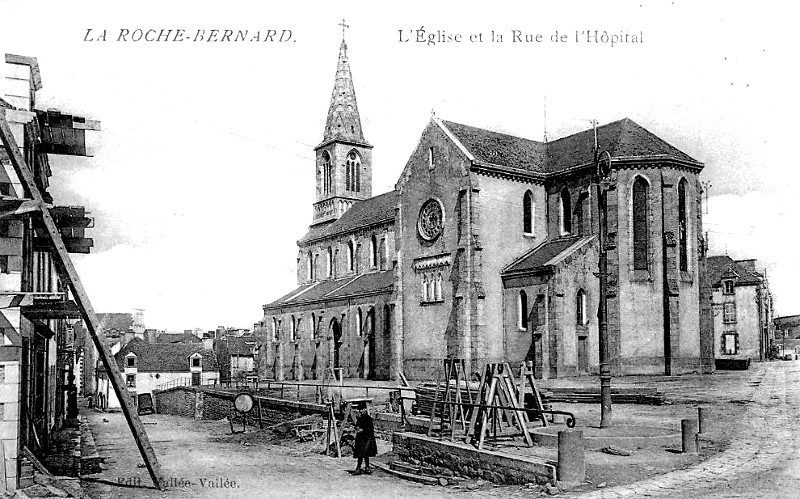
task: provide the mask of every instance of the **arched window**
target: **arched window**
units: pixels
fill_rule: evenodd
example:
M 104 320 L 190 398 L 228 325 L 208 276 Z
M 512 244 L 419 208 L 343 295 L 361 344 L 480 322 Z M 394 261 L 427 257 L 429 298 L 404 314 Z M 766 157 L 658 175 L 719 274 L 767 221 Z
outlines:
M 527 295 L 524 290 L 520 290 L 518 296 L 518 327 L 521 329 L 527 329 L 528 325 L 528 312 Z
M 338 277 L 340 272 L 339 265 L 340 260 L 339 249 L 337 248 L 334 252 L 333 256 L 332 265 L 332 273 L 334 277 Z
M 389 305 L 384 305 L 384 320 L 383 324 L 384 338 L 389 338 L 391 331 L 391 310 Z
M 377 250 L 378 252 L 376 235 L 372 235 L 370 241 L 370 248 L 369 246 L 370 254 L 370 267 L 375 268 L 377 265 Z
M 649 187 L 647 181 L 641 177 L 637 177 L 633 185 L 633 201 L 632 205 L 633 233 L 633 256 L 634 270 L 648 270 L 649 237 L 648 194 Z
M 360 192 L 360 170 L 361 164 L 360 157 L 354 149 L 348 155 L 346 162 L 346 189 L 350 191 Z
M 328 247 L 326 253 L 326 274 L 329 278 L 332 274 L 332 263 L 333 258 L 332 249 L 331 247 Z
M 523 232 L 526 234 L 534 234 L 534 212 L 535 206 L 532 191 L 526 191 L 523 198 Z
M 370 307 L 367 314 L 366 333 L 368 336 L 373 337 L 375 332 L 375 307 Z
M 354 253 L 353 242 L 349 240 L 347 247 L 347 267 L 348 271 L 353 271 L 354 269 Z
M 428 284 L 427 275 L 423 275 L 422 281 L 421 294 L 421 302 L 427 302 L 428 300 L 428 294 L 427 296 L 428 288 Z
M 386 242 L 386 238 L 381 238 L 379 249 L 379 265 L 380 269 L 384 270 L 386 269 L 387 259 Z
M 576 321 L 577 325 L 581 326 L 585 326 L 587 324 L 586 295 L 584 290 L 580 289 L 577 293 L 576 298 Z
M 329 153 L 325 150 L 322 155 L 323 167 L 322 171 L 323 181 L 323 193 L 326 194 L 330 193 L 331 189 L 332 181 L 332 172 L 331 159 Z
M 307 263 L 308 267 L 307 272 L 309 281 L 314 279 L 313 264 L 313 259 L 312 254 L 309 250 L 307 257 Z
M 435 300 L 440 302 L 443 298 L 442 297 L 442 274 L 438 273 L 436 277 L 435 286 Z
M 573 214 L 575 224 L 573 228 L 573 232 L 577 235 L 583 235 L 583 198 L 579 197 L 576 202 Z
M 679 265 L 681 271 L 688 271 L 688 252 L 687 215 L 686 192 L 687 181 L 683 179 L 679 182 L 678 189 L 678 207 L 679 229 Z
M 317 330 L 316 317 L 314 313 L 311 314 L 310 323 L 310 330 L 312 338 L 315 340 L 317 339 Z
M 313 278 L 316 279 L 318 278 L 319 263 L 318 260 L 319 256 L 317 253 L 315 256 L 314 254 L 313 267 Z
M 295 316 L 291 316 L 290 332 L 289 341 L 293 343 L 296 339 L 297 329 L 297 322 L 295 318 Z
M 276 341 L 278 338 L 278 322 L 277 320 L 274 316 L 272 319 L 271 340 L 272 341 Z
M 560 197 L 559 210 L 561 228 L 561 235 L 572 233 L 571 208 L 571 203 L 569 191 L 566 188 L 562 190 Z
M 362 337 L 363 335 L 363 318 L 362 311 L 359 307 L 357 310 L 356 319 L 357 324 L 356 325 L 356 333 L 358 337 Z
M 429 168 L 432 169 L 435 167 L 434 151 L 434 147 L 430 147 L 428 151 L 428 158 Z

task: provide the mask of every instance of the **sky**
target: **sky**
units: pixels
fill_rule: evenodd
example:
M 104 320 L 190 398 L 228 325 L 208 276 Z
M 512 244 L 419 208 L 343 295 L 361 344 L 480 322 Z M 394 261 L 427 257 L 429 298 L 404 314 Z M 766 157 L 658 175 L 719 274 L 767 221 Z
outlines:
M 736 259 L 755 258 L 767 272 L 778 315 L 800 314 L 799 263 L 793 221 L 800 219 L 800 204 L 795 202 L 800 175 L 793 163 L 798 105 L 795 88 L 792 14 L 778 2 L 751 3 L 670 1 L 460 2 L 355 2 L 297 2 L 278 5 L 230 0 L 223 2 L 29 2 L 0 0 L 0 52 L 38 57 L 44 87 L 37 95 L 37 108 L 53 108 L 101 121 L 102 130 L 89 139 L 95 155 L 90 158 L 52 157 L 52 193 L 58 204 L 85 205 L 96 221 L 93 253 L 72 257 L 97 312 L 128 312 L 143 308 L 146 327 L 174 330 L 223 326 L 250 327 L 262 318 L 261 306 L 290 291 L 296 283 L 297 242 L 311 221 L 314 192 L 314 147 L 321 142 L 345 19 L 347 45 L 365 138 L 373 145 L 373 194 L 391 191 L 432 112 L 441 118 L 534 139 L 555 139 L 590 127 L 592 118 L 605 123 L 628 117 L 706 165 L 701 177 L 708 187 L 704 221 L 712 254 L 727 254 Z M 184 42 L 132 42 L 136 30 L 184 30 Z M 207 42 L 212 30 L 248 30 L 247 42 Z M 285 42 L 263 42 L 268 29 L 292 36 Z M 626 38 L 630 41 L 610 44 L 611 35 Z M 121 30 L 128 30 L 128 41 L 118 41 Z M 194 41 L 198 30 L 204 30 L 204 41 Z M 106 41 L 96 41 L 105 29 Z

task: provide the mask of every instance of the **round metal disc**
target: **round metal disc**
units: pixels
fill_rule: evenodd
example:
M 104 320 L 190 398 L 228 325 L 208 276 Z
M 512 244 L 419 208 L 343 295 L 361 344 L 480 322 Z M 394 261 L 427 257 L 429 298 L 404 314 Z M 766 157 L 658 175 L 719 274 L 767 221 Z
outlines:
M 252 410 L 254 405 L 254 400 L 252 396 L 248 393 L 242 393 L 237 395 L 234 401 L 234 406 L 239 412 L 246 413 Z

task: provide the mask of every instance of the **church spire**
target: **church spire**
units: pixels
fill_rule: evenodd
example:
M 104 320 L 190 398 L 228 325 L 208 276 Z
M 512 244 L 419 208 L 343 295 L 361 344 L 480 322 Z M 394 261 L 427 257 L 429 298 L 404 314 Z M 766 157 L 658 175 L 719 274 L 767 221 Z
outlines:
M 363 145 L 369 145 L 364 137 L 357 105 L 352 76 L 347 53 L 347 45 L 344 39 L 344 28 L 348 26 L 342 20 L 341 24 L 343 28 L 343 37 L 340 48 L 334 86 L 322 142 L 319 147 L 331 142 L 339 141 Z

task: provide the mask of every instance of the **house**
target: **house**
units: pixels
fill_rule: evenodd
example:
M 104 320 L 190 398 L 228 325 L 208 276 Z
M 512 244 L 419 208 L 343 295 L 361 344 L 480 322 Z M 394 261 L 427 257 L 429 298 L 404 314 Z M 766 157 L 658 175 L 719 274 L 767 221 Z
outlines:
M 707 257 L 708 279 L 711 284 L 715 348 L 716 368 L 729 368 L 746 367 L 750 360 L 762 361 L 767 359 L 772 345 L 773 331 L 773 311 L 772 298 L 765 272 L 758 269 L 756 259 L 734 260 L 726 255 Z
M 135 401 L 140 394 L 149 394 L 158 387 L 172 384 L 189 385 L 204 385 L 218 383 L 220 379 L 216 356 L 210 344 L 196 343 L 152 343 L 136 338 L 124 346 L 115 354 L 115 358 L 126 382 L 129 392 Z M 104 371 L 100 368 L 96 396 L 98 407 L 107 410 L 121 407 Z
M 795 360 L 800 358 L 800 315 L 778 317 L 774 318 L 774 333 L 772 339 L 773 351 L 776 351 L 775 356 L 779 358 L 785 358 L 788 356 Z
M 600 212 L 595 177 L 597 155 L 610 160 L 606 193 L 608 209 L 608 333 L 611 370 L 616 374 L 708 372 L 714 369 L 713 333 L 707 323 L 711 308 L 703 288 L 705 259 L 699 175 L 704 165 L 628 118 L 551 141 L 535 141 L 431 116 L 392 191 L 373 196 L 372 147 L 361 124 L 346 42 L 341 41 L 333 91 L 320 144 L 314 148 L 316 181 L 311 224 L 297 243 L 297 286 L 263 307 L 264 316 L 255 328 L 268 334 L 266 375 L 281 379 L 324 378 L 334 369 L 349 377 L 390 379 L 402 372 L 414 380 L 435 377 L 445 358 L 464 358 L 470 372 L 480 371 L 485 363 L 533 361 L 537 377 L 544 378 L 589 374 L 598 372 L 598 237 Z

